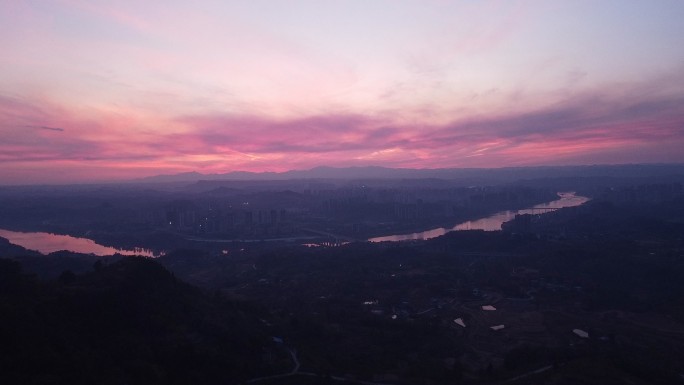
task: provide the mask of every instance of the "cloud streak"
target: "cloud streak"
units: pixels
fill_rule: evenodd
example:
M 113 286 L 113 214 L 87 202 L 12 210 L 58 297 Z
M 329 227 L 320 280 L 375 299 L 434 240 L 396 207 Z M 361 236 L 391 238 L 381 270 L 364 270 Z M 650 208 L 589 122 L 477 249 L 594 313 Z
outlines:
M 56 127 L 40 126 L 34 126 L 28 125 L 23 127 L 35 129 L 44 130 L 54 131 L 63 132 L 64 130 L 65 129 Z
M 641 162 L 684 161 L 673 148 L 684 145 L 684 93 L 675 88 L 661 94 L 645 91 L 659 88 L 652 81 L 601 93 L 589 92 L 530 111 L 480 114 L 443 123 L 401 119 L 401 111 L 379 114 L 332 113 L 290 118 L 256 115 L 213 113 L 150 118 L 137 111 L 97 111 L 82 115 L 43 101 L 40 108 L 18 98 L 0 97 L 0 128 L 7 139 L 0 146 L 0 164 L 50 168 L 51 163 L 68 164 L 89 163 L 93 166 L 118 170 L 126 168 L 140 172 L 200 170 L 206 172 L 282 170 L 312 167 L 323 164 L 345 166 L 370 164 L 406 167 L 494 167 L 514 165 L 575 164 L 605 161 L 605 154 L 612 154 L 614 159 Z M 31 122 L 53 122 L 70 129 L 68 133 L 55 125 L 36 124 Z M 671 80 L 662 78 L 663 85 Z

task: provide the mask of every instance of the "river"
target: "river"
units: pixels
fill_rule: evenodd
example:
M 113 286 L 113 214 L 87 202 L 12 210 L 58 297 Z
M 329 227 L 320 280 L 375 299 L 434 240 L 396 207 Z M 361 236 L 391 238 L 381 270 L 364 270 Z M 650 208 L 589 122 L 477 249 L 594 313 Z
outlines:
M 19 232 L 0 229 L 0 237 L 8 239 L 10 243 L 45 254 L 63 250 L 87 254 L 92 254 L 100 256 L 111 255 L 116 253 L 124 255 L 138 255 L 150 257 L 158 257 L 151 250 L 142 248 L 128 249 L 119 249 L 101 245 L 89 239 L 42 232 Z M 573 191 L 572 192 L 558 193 L 559 199 L 548 203 L 540 204 L 528 209 L 513 211 L 505 211 L 497 213 L 488 217 L 462 223 L 450 228 L 438 228 L 426 231 L 408 234 L 393 235 L 371 238 L 371 242 L 417 240 L 434 238 L 452 231 L 467 230 L 476 230 L 495 231 L 500 230 L 503 223 L 511 220 L 518 214 L 542 213 L 555 210 L 560 208 L 577 206 L 587 202 L 589 198 L 576 195 Z
M 66 250 L 78 253 L 93 254 L 100 256 L 112 255 L 116 253 L 129 256 L 136 255 L 150 257 L 154 257 L 158 256 L 148 249 L 139 248 L 129 249 L 119 249 L 98 244 L 92 240 L 88 239 L 42 232 L 19 232 L 0 229 L 0 237 L 8 239 L 10 243 L 21 246 L 27 249 L 37 251 L 43 254 L 48 254 L 57 251 Z
M 578 206 L 587 202 L 589 198 L 577 195 L 573 192 L 559 192 L 559 199 L 554 201 L 537 205 L 527 209 L 503 211 L 484 218 L 461 223 L 451 228 L 438 228 L 421 232 L 393 235 L 371 238 L 367 241 L 373 242 L 394 241 L 421 240 L 433 238 L 440 236 L 452 231 L 471 230 L 498 231 L 503 223 L 512 220 L 517 214 L 538 214 L 556 210 L 561 208 Z

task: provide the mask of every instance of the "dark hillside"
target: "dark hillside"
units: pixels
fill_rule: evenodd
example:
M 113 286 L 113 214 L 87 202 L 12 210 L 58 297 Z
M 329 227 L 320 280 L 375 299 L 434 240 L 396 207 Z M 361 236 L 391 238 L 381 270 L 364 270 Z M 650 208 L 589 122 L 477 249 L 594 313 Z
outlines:
M 237 383 L 243 379 L 282 369 L 268 366 L 261 359 L 269 349 L 275 349 L 252 310 L 239 303 L 231 302 L 217 296 L 206 295 L 198 289 L 180 281 L 154 261 L 140 258 L 126 258 L 107 266 L 97 266 L 94 272 L 80 276 L 67 271 L 55 282 L 42 282 L 22 273 L 18 262 L 0 259 L 0 366 L 0 384 L 44 384 L 59 383 L 82 384 L 193 384 Z

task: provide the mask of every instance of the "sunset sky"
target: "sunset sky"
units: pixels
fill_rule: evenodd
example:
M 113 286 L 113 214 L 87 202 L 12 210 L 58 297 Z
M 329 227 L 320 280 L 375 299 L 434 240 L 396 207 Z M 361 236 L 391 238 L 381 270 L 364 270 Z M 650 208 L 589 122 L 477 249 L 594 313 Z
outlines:
M 180 172 L 281 171 L 319 166 L 380 166 L 417 168 L 480 167 L 614 163 L 684 162 L 684 1 L 577 0 L 557 1 L 336 0 L 162 1 L 0 0 L 0 184 L 92 182 L 119 180 Z

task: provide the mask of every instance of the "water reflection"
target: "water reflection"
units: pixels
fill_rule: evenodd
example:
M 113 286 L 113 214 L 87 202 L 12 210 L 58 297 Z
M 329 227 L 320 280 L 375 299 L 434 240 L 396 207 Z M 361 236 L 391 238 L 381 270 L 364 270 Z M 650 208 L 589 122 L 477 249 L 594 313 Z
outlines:
M 8 239 L 10 243 L 24 247 L 24 248 L 37 251 L 43 254 L 48 254 L 57 251 L 66 250 L 78 253 L 90 254 L 94 254 L 99 256 L 112 255 L 117 253 L 130 256 L 137 255 L 149 257 L 158 257 L 151 250 L 142 248 L 135 248 L 131 250 L 109 247 L 98 244 L 92 240 L 88 239 L 42 232 L 18 232 L 0 229 L 0 237 Z
M 578 206 L 588 201 L 589 198 L 577 195 L 573 192 L 563 192 L 558 194 L 560 199 L 554 201 L 537 205 L 527 209 L 507 211 L 500 212 L 488 217 L 462 223 L 450 228 L 439 228 L 426 231 L 408 234 L 394 235 L 372 238 L 368 241 L 375 242 L 392 241 L 421 240 L 434 238 L 445 234 L 452 231 L 467 230 L 473 230 L 496 231 L 501 230 L 501 225 L 505 222 L 512 220 L 518 214 L 542 214 L 546 212 L 553 211 L 561 208 Z

